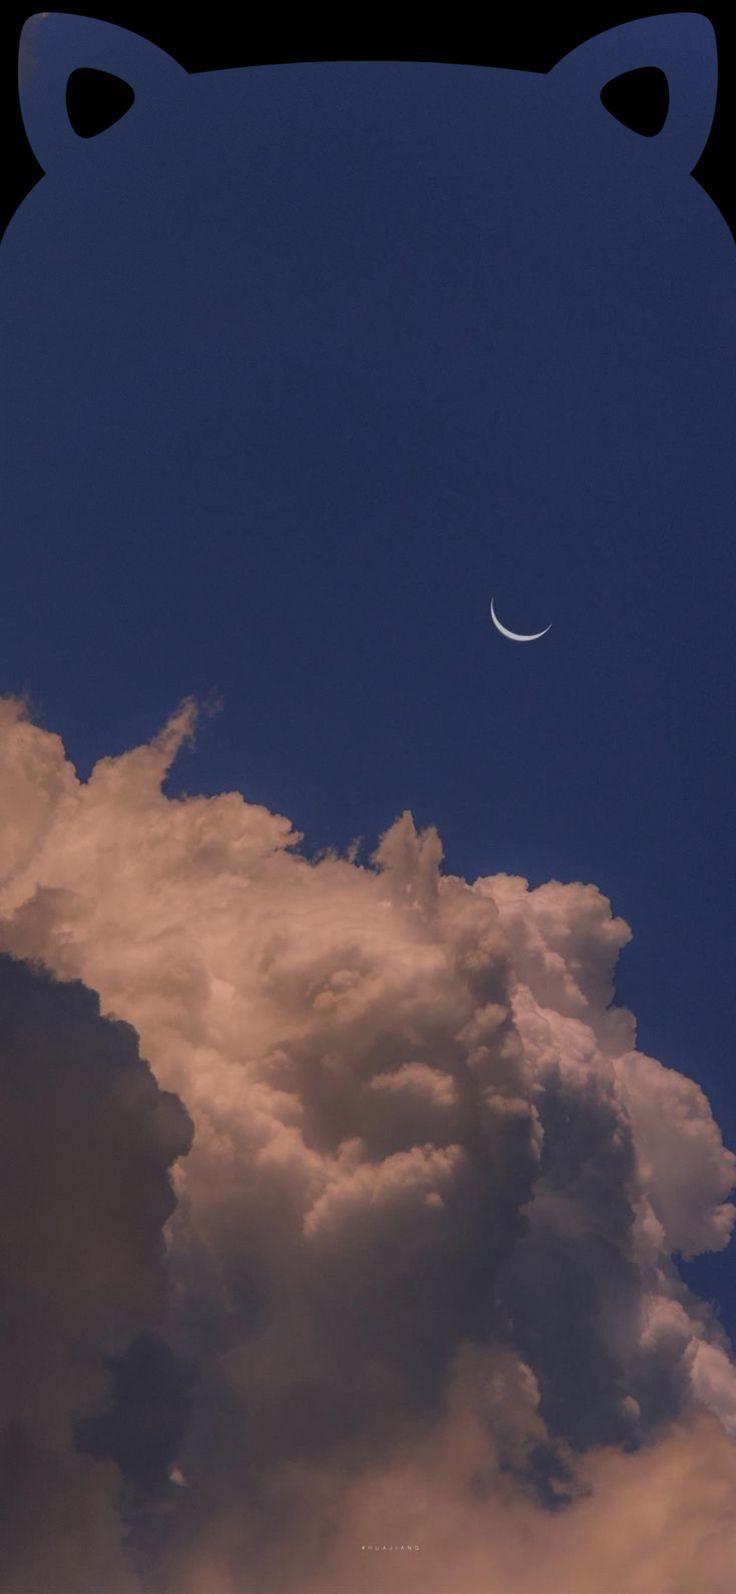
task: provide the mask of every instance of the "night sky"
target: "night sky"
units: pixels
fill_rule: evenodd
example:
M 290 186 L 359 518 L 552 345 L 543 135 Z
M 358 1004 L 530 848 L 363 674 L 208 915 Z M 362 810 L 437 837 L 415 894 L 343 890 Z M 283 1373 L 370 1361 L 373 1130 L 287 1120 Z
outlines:
M 615 1002 L 635 1014 L 637 1048 L 702 1087 L 727 1146 L 736 1146 L 734 1073 L 733 690 L 736 258 L 730 225 L 692 172 L 709 137 L 717 92 L 714 36 L 703 17 L 637 23 L 584 44 L 547 73 L 416 61 L 318 61 L 190 74 L 144 39 L 81 18 L 48 18 L 28 28 L 19 84 L 26 132 L 44 175 L 22 201 L 0 245 L 0 345 L 3 351 L 3 565 L 0 586 L 0 693 L 26 697 L 31 721 L 60 740 L 82 782 L 98 762 L 149 742 L 186 697 L 203 706 L 195 741 L 164 774 L 168 798 L 235 792 L 297 827 L 303 859 L 358 841 L 360 865 L 403 811 L 440 834 L 446 874 L 594 884 L 633 932 L 615 971 Z M 124 983 L 96 984 L 93 964 L 52 959 L 30 908 L 10 950 L 101 991 L 103 1010 L 134 1024 L 158 1082 L 198 1115 L 179 1077 L 159 1069 Z M 136 91 L 131 110 L 98 136 L 81 138 L 68 121 L 66 78 L 79 65 L 116 74 Z M 643 135 L 605 110 L 600 90 L 620 74 L 647 66 L 666 73 L 670 103 L 662 131 Z M 736 1289 L 728 1250 L 677 1263 L 693 1291 L 718 1302 L 725 1327 L 736 1338 Z M 555 1394 L 542 1413 L 580 1445 L 620 1442 L 613 1428 L 572 1428 Z M 479 1297 L 469 1256 L 451 1278 L 472 1319 Z M 490 623 L 489 601 L 512 630 L 550 633 L 524 646 L 503 639 Z M 530 1334 L 518 1342 L 553 1385 L 558 1371 Z M 75 888 L 71 872 L 34 876 L 51 891 Z M 586 958 L 572 939 L 565 954 L 573 975 Z M 508 1299 L 531 1299 L 525 1273 Z

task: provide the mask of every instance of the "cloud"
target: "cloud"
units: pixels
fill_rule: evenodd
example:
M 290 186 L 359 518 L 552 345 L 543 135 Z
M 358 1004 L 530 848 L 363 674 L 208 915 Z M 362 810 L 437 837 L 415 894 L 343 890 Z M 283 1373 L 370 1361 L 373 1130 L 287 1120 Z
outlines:
M 625 1101 L 636 1123 L 640 1179 L 663 1230 L 666 1247 L 688 1259 L 704 1251 L 719 1251 L 728 1243 L 733 1225 L 734 1207 L 726 1200 L 734 1181 L 733 1160 L 724 1154 L 720 1135 L 703 1092 L 695 1082 L 663 1067 L 657 1060 L 632 1052 L 619 1059 L 618 1068 Z M 676 1136 L 677 1160 L 672 1159 L 673 1130 Z
M 340 1500 L 339 1520 L 327 1564 L 316 1555 L 317 1570 L 298 1585 L 308 1594 L 442 1594 L 454 1587 L 466 1594 L 620 1594 L 731 1594 L 736 1541 L 733 1501 L 736 1488 L 736 1452 L 713 1419 L 700 1417 L 687 1427 L 676 1424 L 657 1446 L 631 1454 L 609 1447 L 591 1452 L 580 1460 L 581 1490 L 573 1505 L 560 1511 L 542 1511 L 499 1469 L 491 1454 L 476 1387 L 478 1370 L 458 1369 L 444 1421 L 427 1440 L 403 1448 L 387 1465 L 371 1466 L 344 1487 L 337 1476 L 306 1474 L 299 1480 L 311 1507 L 305 1535 L 307 1545 L 324 1526 L 324 1501 Z M 238 1582 L 218 1579 L 214 1564 L 216 1594 L 234 1594 Z M 196 1580 L 183 1584 L 182 1594 L 206 1585 Z M 401 1545 L 418 1545 L 418 1552 L 401 1553 Z
M 4 839 L 0 947 L 99 992 L 103 1012 L 134 1026 L 161 1089 L 181 1097 L 196 1126 L 193 1148 L 173 1172 L 179 1201 L 167 1224 L 168 1295 L 160 1341 L 113 1365 L 115 1411 L 83 1430 L 96 1466 L 120 1465 L 135 1495 L 129 1512 L 133 1561 L 163 1594 L 243 1594 L 246 1588 L 337 1594 L 346 1587 L 396 1594 L 412 1587 L 477 1589 L 520 1590 L 685 1594 L 687 1567 L 703 1573 L 698 1594 L 725 1594 L 724 1500 L 733 1508 L 736 1373 L 722 1328 L 679 1279 L 676 1257 L 726 1245 L 736 1216 L 728 1199 L 736 1167 L 697 1085 L 637 1052 L 633 1015 L 611 1005 L 616 958 L 631 933 L 595 885 L 550 883 L 531 891 L 523 879 L 501 875 L 469 882 L 442 872 L 442 843 L 432 826 L 419 834 L 408 811 L 391 824 L 366 866 L 351 854 L 306 858 L 290 821 L 231 793 L 215 797 L 166 798 L 161 783 L 197 716 L 187 701 L 152 744 L 102 762 L 80 783 L 57 738 L 31 724 L 17 701 L 0 700 L 0 834 Z M 137 1449 L 143 1393 L 161 1380 L 170 1393 L 159 1434 Z M 355 1550 L 369 1531 L 381 1539 L 421 1531 L 425 1548 L 417 1560 Z M 628 1541 L 619 1525 L 647 1489 L 671 1538 L 662 1546 L 639 1511 Z M 714 1473 L 705 1480 L 701 1460 L 709 1445 Z M 607 1534 L 622 1540 L 603 1562 Z
M 159 1089 L 129 1025 L 100 1018 L 98 997 L 80 984 L 61 984 L 4 954 L 0 958 L 0 1172 L 2 1315 L 0 1334 L 0 1469 L 2 1476 L 0 1526 L 0 1585 L 4 1590 L 67 1588 L 92 1590 L 137 1588 L 124 1556 L 118 1510 L 121 1479 L 116 1465 L 95 1466 L 77 1447 L 75 1423 L 106 1403 L 109 1394 L 105 1355 L 116 1351 L 123 1359 L 135 1334 L 162 1321 L 167 1291 L 163 1228 L 175 1205 L 168 1169 L 190 1145 L 191 1125 L 178 1098 Z

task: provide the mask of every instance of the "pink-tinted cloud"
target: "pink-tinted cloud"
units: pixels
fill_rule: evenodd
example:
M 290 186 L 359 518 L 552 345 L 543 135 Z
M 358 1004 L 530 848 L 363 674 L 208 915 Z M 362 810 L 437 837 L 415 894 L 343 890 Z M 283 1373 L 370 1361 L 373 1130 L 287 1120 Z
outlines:
M 675 1257 L 726 1245 L 735 1219 L 729 1198 L 736 1166 L 696 1085 L 636 1051 L 633 1016 L 611 1005 L 616 957 L 631 933 L 596 886 L 445 876 L 437 831 L 418 833 L 408 812 L 389 826 L 368 866 L 335 854 L 309 861 L 290 822 L 232 793 L 214 798 L 165 798 L 161 782 L 196 719 L 188 702 L 152 744 L 98 764 L 87 783 L 79 782 L 57 738 L 30 724 L 16 701 L 0 701 L 0 833 L 4 839 L 0 947 L 99 991 L 103 1011 L 134 1025 L 161 1088 L 179 1094 L 196 1124 L 194 1147 L 175 1172 L 179 1203 L 167 1227 L 170 1354 L 197 1367 L 190 1420 L 172 1463 L 178 1478 L 158 1526 L 135 1529 L 164 1594 L 241 1594 L 275 1585 L 293 1594 L 341 1594 L 341 1590 L 542 1590 L 544 1594 L 685 1594 L 693 1567 L 703 1574 L 699 1594 L 725 1594 L 726 1500 L 733 1510 L 736 1379 L 729 1346 L 714 1318 L 679 1280 Z M 382 1541 L 422 1532 L 422 1561 L 355 1550 L 369 1533 Z M 657 1505 L 649 1518 L 632 1505 L 643 1489 Z M 708 1445 L 714 1473 L 702 1475 Z

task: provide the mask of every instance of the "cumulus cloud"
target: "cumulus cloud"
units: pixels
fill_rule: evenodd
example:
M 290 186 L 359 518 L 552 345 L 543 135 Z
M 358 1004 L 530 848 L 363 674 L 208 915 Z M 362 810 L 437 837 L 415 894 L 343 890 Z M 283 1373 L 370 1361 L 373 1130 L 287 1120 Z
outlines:
M 189 1147 L 192 1127 L 178 1098 L 159 1089 L 129 1025 L 100 1018 L 98 997 L 78 983 L 61 984 L 4 954 L 0 958 L 0 1277 L 3 1283 L 0 1328 L 0 1587 L 15 1594 L 27 1589 L 126 1590 L 135 1586 L 123 1552 L 119 1509 L 122 1478 L 112 1458 L 99 1467 L 77 1446 L 76 1424 L 105 1404 L 109 1395 L 107 1356 L 125 1358 L 137 1335 L 163 1321 L 166 1287 L 163 1227 L 175 1204 L 168 1169 Z
M 151 744 L 97 764 L 86 784 L 78 780 L 58 738 L 31 724 L 17 700 L 0 700 L 0 948 L 98 991 L 103 1013 L 134 1026 L 161 1090 L 182 1098 L 196 1128 L 192 1150 L 173 1172 L 179 1201 L 167 1224 L 168 1291 L 160 1341 L 112 1369 L 115 1408 L 78 1429 L 88 1464 L 134 1479 L 129 1565 L 162 1594 L 258 1594 L 271 1585 L 296 1594 L 421 1588 L 590 1594 L 686 1594 L 697 1567 L 699 1594 L 720 1594 L 733 1553 L 736 1375 L 724 1331 L 679 1279 L 676 1259 L 727 1244 L 736 1213 L 729 1201 L 736 1167 L 697 1085 L 637 1051 L 633 1016 L 612 1004 L 615 960 L 631 933 L 596 886 L 495 876 L 470 882 L 442 872 L 442 842 L 432 826 L 419 834 L 408 812 L 388 827 L 368 864 L 332 854 L 309 860 L 291 823 L 236 794 L 170 799 L 161 784 L 197 716 L 186 702 Z M 172 1393 L 161 1420 L 169 1438 L 136 1451 L 136 1413 L 161 1380 Z M 654 1503 L 650 1519 L 633 1505 L 644 1489 Z M 627 1539 L 618 1528 L 632 1509 L 636 1523 Z M 622 1539 L 603 1565 L 607 1535 Z M 361 1550 L 367 1539 L 400 1549 Z
M 427 1440 L 401 1448 L 387 1465 L 370 1466 L 345 1488 L 337 1476 L 306 1474 L 299 1480 L 311 1506 L 311 1522 L 325 1526 L 319 1503 L 340 1498 L 340 1516 L 327 1559 L 297 1587 L 313 1594 L 443 1594 L 454 1587 L 466 1594 L 692 1594 L 731 1594 L 736 1543 L 733 1503 L 736 1486 L 736 1451 L 713 1418 L 699 1416 L 686 1428 L 677 1423 L 656 1446 L 631 1453 L 608 1447 L 589 1452 L 579 1460 L 580 1488 L 574 1504 L 560 1511 L 541 1511 L 500 1468 L 494 1458 L 470 1368 L 464 1367 L 453 1381 L 446 1417 Z M 234 1590 L 238 1583 L 215 1579 L 211 1587 Z M 182 1585 L 185 1594 L 205 1585 L 197 1581 Z

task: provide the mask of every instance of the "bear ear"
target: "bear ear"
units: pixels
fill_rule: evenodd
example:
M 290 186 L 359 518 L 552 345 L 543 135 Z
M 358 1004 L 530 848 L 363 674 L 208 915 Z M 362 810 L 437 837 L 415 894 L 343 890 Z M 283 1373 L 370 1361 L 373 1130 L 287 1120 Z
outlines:
M 713 27 L 705 15 L 683 12 L 642 18 L 614 28 L 590 39 L 569 53 L 550 70 L 549 79 L 572 106 L 585 106 L 588 124 L 592 113 L 623 124 L 620 135 L 630 140 L 636 137 L 651 154 L 691 173 L 708 139 L 715 110 L 718 72 L 716 39 Z M 662 73 L 666 79 L 664 112 L 653 129 L 647 110 L 633 122 L 616 108 L 622 101 L 617 89 L 627 90 L 636 80 L 643 88 L 646 78 L 657 89 Z M 618 84 L 615 80 L 627 77 L 629 82 Z
M 22 116 L 27 138 L 44 172 L 70 156 L 78 156 L 95 132 L 103 132 L 138 102 L 154 101 L 162 90 L 186 80 L 187 74 L 178 62 L 141 36 L 94 18 L 54 13 L 37 13 L 26 19 L 20 36 L 18 81 Z M 95 108 L 91 117 L 84 103 L 85 94 Z

